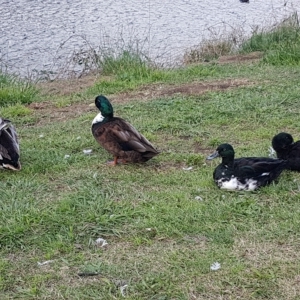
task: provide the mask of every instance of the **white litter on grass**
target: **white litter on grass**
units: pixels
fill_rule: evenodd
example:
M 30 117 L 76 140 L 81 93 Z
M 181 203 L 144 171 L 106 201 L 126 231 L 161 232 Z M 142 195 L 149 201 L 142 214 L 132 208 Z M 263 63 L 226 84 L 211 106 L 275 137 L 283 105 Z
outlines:
M 64 157 L 64 159 L 66 159 L 71 158 L 69 157 L 71 156 L 66 154 Z
M 96 244 L 96 245 L 100 247 L 105 247 L 103 246 L 108 245 L 107 241 L 106 240 L 102 238 L 98 238 L 98 240 L 97 238 L 95 242 Z
M 83 152 L 85 155 L 88 155 L 92 153 L 92 149 L 84 149 Z
M 48 264 L 54 261 L 55 260 L 46 260 L 48 261 L 41 262 L 37 262 L 38 265 L 41 266 Z
M 40 133 L 39 138 L 43 138 L 44 136 L 45 135 L 41 134 Z
M 274 149 L 272 149 L 274 148 L 270 146 L 268 150 L 269 154 L 269 157 L 274 158 L 276 158 L 276 153 Z
M 98 174 L 96 171 L 93 175 L 93 178 L 96 179 Z
M 203 198 L 199 196 L 197 196 L 196 195 L 195 200 L 202 201 L 203 201 Z
M 81 138 L 79 135 L 76 139 L 76 140 L 80 140 Z
M 214 271 L 219 270 L 221 268 L 221 264 L 218 262 L 214 262 L 210 267 L 211 270 Z
M 192 165 L 191 167 L 183 167 L 182 169 L 186 171 L 192 170 L 193 169 Z
M 125 285 L 124 285 L 120 287 L 120 291 L 122 296 L 125 297 L 125 291 L 128 286 L 126 283 Z

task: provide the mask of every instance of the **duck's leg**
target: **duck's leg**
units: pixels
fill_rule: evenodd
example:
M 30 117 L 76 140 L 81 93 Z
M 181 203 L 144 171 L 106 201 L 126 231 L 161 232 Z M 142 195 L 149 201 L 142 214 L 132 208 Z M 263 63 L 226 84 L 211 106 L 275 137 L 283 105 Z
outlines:
M 107 164 L 111 166 L 116 166 L 118 162 L 118 157 L 116 156 L 114 156 L 114 160 L 112 161 L 108 161 Z
M 116 166 L 118 162 L 118 157 L 116 156 L 114 156 L 113 166 Z

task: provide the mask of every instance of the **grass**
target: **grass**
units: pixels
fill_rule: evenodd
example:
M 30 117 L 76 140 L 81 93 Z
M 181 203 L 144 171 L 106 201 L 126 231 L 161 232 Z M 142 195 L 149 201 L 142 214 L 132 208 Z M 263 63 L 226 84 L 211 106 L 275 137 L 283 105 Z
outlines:
M 184 58 L 184 62 L 186 65 L 195 63 L 204 62 L 208 62 L 216 59 L 224 55 L 228 55 L 232 53 L 234 48 L 234 43 L 231 41 L 226 39 L 222 40 L 218 39 L 213 40 L 215 39 L 204 41 L 202 41 L 201 45 L 190 50 L 185 53 Z
M 241 54 L 245 54 L 255 52 L 261 52 L 264 54 L 262 62 L 263 64 L 274 65 L 299 65 L 300 59 L 299 53 L 300 51 L 300 35 L 299 18 L 296 11 L 283 21 L 268 29 L 257 29 L 247 40 L 240 29 L 236 29 L 231 32 L 225 32 L 222 34 L 211 33 L 213 38 L 207 39 L 202 39 L 200 44 L 192 49 L 186 51 L 183 61 L 187 65 L 195 63 L 213 61 L 217 59 L 221 56 L 238 53 Z
M 128 50 L 124 50 L 119 54 L 115 56 L 106 54 L 102 59 L 99 58 L 98 64 L 102 74 L 107 76 L 111 75 L 115 75 L 119 78 L 125 81 L 131 81 L 132 79 L 148 77 L 152 70 L 149 66 L 145 60 L 143 60 L 140 54 Z
M 299 50 L 300 52 L 300 34 L 299 19 L 297 13 L 294 13 L 287 19 L 283 22 L 279 24 L 269 31 L 264 31 L 253 34 L 250 39 L 243 43 L 240 50 L 242 53 L 246 53 L 254 51 L 260 51 L 264 52 L 264 63 L 275 65 L 299 65 L 300 61 Z
M 6 106 L 14 104 L 29 104 L 34 101 L 37 93 L 37 90 L 34 85 L 27 81 L 21 80 L 15 76 L 2 73 L 0 72 L 0 106 Z
M 299 138 L 298 105 L 300 69 L 298 65 L 269 65 L 257 63 L 225 65 L 197 65 L 175 70 L 146 69 L 145 73 L 139 73 L 126 67 L 117 74 L 108 74 L 83 91 L 59 97 L 37 94 L 35 101 L 48 104 L 35 110 L 21 104 L 1 107 L 1 114 L 15 122 L 20 138 L 22 171 L 18 172 L 1 171 L 0 248 L 0 299 L 294 299 L 299 298 L 300 259 L 298 250 L 300 241 L 299 202 L 300 174 L 290 172 L 283 173 L 278 183 L 252 193 L 235 193 L 220 191 L 213 182 L 212 173 L 219 161 L 209 163 L 204 159 L 222 142 L 232 142 L 238 156 L 267 156 L 273 134 L 286 131 Z M 94 140 L 90 131 L 91 121 L 98 111 L 87 109 L 97 93 L 105 93 L 112 97 L 116 115 L 126 118 L 163 152 L 145 165 L 106 166 L 105 162 L 111 158 Z M 94 242 L 99 237 L 106 239 L 109 244 L 101 248 Z M 216 261 L 222 265 L 220 270 L 211 272 L 210 267 Z M 83 155 L 83 149 L 93 149 L 92 155 Z M 93 272 L 97 276 L 78 276 Z M 131 75 L 124 79 L 124 71 Z M 43 265 L 37 263 L 51 261 Z

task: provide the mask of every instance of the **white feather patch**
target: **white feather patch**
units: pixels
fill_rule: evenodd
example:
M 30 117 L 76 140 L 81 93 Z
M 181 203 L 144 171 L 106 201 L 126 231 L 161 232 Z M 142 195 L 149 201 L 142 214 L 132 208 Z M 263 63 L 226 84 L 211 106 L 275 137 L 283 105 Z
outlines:
M 98 113 L 94 119 L 93 118 L 92 124 L 95 124 L 103 121 L 104 119 L 104 118 L 101 113 L 102 112 Z
M 236 177 L 232 177 L 230 180 L 224 181 L 224 179 L 222 179 L 218 180 L 218 185 L 221 189 L 230 190 L 237 190 L 254 191 L 257 187 L 257 181 L 252 179 L 248 179 L 245 184 L 242 184 Z

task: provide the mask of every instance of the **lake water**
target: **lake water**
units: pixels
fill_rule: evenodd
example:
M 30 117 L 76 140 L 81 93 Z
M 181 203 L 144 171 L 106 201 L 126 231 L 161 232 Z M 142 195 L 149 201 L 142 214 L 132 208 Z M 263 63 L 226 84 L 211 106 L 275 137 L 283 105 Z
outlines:
M 185 50 L 201 43 L 203 39 L 236 32 L 244 35 L 250 35 L 253 30 L 277 23 L 295 11 L 300 12 L 300 0 L 250 0 L 250 4 L 242 3 L 236 0 L 97 0 L 0 0 L 0 65 L 3 70 L 25 76 L 35 74 L 52 73 L 52 77 L 69 75 L 74 72 L 81 72 L 83 65 L 78 65 L 81 59 L 87 61 L 91 49 L 102 50 L 109 48 L 119 50 L 130 46 L 141 51 L 155 62 L 168 64 L 180 61 Z

